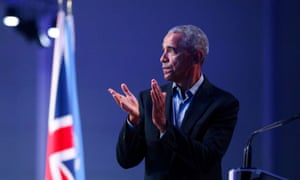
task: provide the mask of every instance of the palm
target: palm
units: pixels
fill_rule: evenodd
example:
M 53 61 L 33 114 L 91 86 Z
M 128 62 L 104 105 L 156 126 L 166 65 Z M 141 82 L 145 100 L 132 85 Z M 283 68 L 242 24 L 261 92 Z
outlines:
M 126 84 L 123 83 L 121 86 L 122 92 L 123 90 L 124 95 L 121 94 L 110 88 L 108 90 L 111 94 L 116 102 L 120 107 L 122 109 L 126 112 L 130 114 L 128 115 L 133 119 L 138 119 L 139 115 L 139 106 L 137 98 L 131 93 Z M 136 123 L 135 121 L 134 123 Z

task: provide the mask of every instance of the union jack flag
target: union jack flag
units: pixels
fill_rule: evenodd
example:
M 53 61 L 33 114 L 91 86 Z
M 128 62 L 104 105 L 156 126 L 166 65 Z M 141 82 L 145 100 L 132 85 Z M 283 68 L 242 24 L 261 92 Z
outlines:
M 85 178 L 83 154 L 81 134 L 81 128 L 79 114 L 76 86 L 75 61 L 74 55 L 75 50 L 74 45 L 74 31 L 73 16 L 69 13 L 66 17 L 63 10 L 59 10 L 57 18 L 57 27 L 59 30 L 59 36 L 55 41 L 54 48 L 50 98 L 48 124 L 48 135 L 47 144 L 45 180 L 84 180 Z

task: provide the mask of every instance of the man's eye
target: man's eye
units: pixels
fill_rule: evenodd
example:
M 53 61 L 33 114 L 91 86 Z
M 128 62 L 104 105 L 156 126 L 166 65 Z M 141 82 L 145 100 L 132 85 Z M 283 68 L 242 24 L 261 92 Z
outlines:
M 177 52 L 176 48 L 172 47 L 168 47 L 167 49 L 167 53 L 168 52 L 171 54 L 177 54 Z

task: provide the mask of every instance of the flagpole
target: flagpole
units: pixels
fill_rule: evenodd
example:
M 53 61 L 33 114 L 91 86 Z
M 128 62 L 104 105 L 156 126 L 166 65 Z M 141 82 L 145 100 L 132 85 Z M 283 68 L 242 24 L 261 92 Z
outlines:
M 58 3 L 59 10 L 63 10 L 63 0 L 59 0 L 57 1 Z
M 53 62 L 50 97 L 48 124 L 48 134 L 47 157 L 45 180 L 66 179 L 85 180 L 83 149 L 81 127 L 77 92 L 75 63 L 75 45 L 74 25 L 72 11 L 72 0 L 66 0 L 66 11 L 63 0 L 57 0 L 59 8 L 57 20 L 57 27 L 59 30 L 59 36 L 55 41 L 53 57 Z
M 68 16 L 70 14 L 72 14 L 72 0 L 67 0 L 67 12 Z
M 81 125 L 81 124 L 78 99 L 77 90 L 76 92 L 77 87 L 75 55 L 75 36 L 74 19 L 72 9 L 72 0 L 67 0 L 66 3 L 66 41 L 65 56 L 67 73 L 70 90 L 69 94 L 71 98 L 70 99 L 70 103 L 72 107 L 72 112 L 74 120 L 75 142 L 76 150 L 76 154 L 75 167 L 76 171 L 75 172 L 76 180 L 84 180 L 85 178 L 85 174 L 84 155 L 82 138 Z

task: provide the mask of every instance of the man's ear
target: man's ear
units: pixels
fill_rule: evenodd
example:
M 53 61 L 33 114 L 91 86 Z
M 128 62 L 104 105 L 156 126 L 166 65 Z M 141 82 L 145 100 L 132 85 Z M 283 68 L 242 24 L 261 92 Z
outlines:
M 205 57 L 203 50 L 197 50 L 192 54 L 194 62 L 196 63 L 200 63 L 202 65 L 204 61 Z

